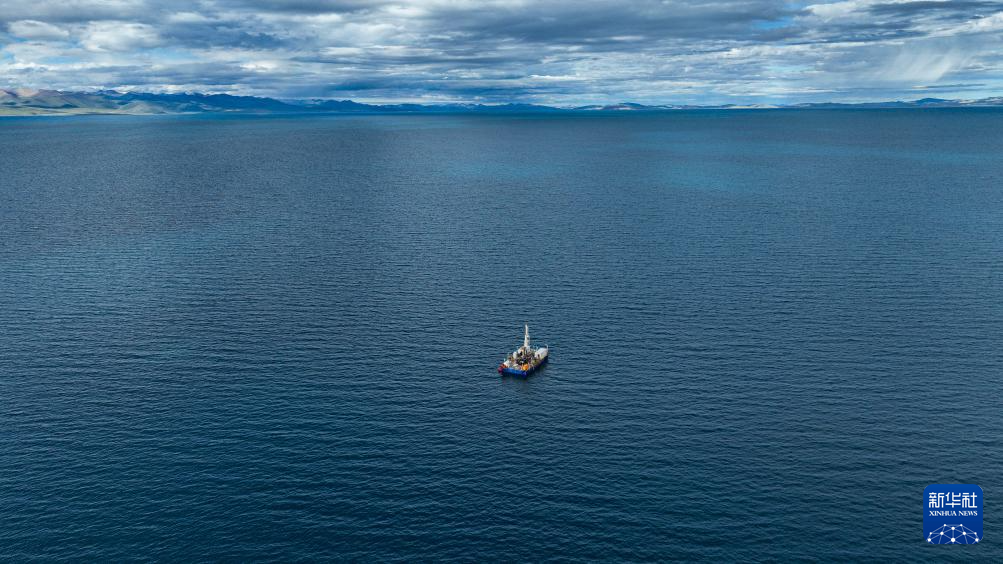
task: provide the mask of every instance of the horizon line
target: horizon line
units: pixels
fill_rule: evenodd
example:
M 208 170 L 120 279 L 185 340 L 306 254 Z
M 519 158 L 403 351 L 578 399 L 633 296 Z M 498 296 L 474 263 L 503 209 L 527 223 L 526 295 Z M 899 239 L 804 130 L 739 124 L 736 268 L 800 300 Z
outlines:
M 723 103 L 667 102 L 650 102 L 646 103 L 623 100 L 612 102 L 597 102 L 553 105 L 549 103 L 513 100 L 496 102 L 451 100 L 433 101 L 370 101 L 358 99 L 314 96 L 308 97 L 277 97 L 253 94 L 240 94 L 224 91 L 206 91 L 190 90 L 173 92 L 111 88 L 97 88 L 85 90 L 67 90 L 55 88 L 41 88 L 21 86 L 0 87 L 0 91 L 29 98 L 41 93 L 53 93 L 65 95 L 108 95 L 113 93 L 117 95 L 178 96 L 197 96 L 208 97 L 219 96 L 277 102 L 289 105 L 303 104 L 308 108 L 313 103 L 340 102 L 378 107 L 411 106 L 426 107 L 471 106 L 484 108 L 514 106 L 528 106 L 560 110 L 632 106 L 640 108 L 710 108 L 733 107 L 761 108 L 765 109 L 819 105 L 853 106 L 879 104 L 913 104 L 923 102 L 937 102 L 966 104 L 991 101 L 1003 106 L 1003 95 L 995 95 L 977 98 L 939 98 L 930 96 L 912 99 L 877 99 L 862 101 L 846 101 L 824 100 L 797 102 L 736 101 Z

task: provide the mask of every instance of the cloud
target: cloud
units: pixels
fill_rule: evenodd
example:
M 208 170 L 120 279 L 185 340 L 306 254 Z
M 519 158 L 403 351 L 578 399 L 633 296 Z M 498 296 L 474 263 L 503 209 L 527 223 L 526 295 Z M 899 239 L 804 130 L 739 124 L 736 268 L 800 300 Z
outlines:
M 894 81 L 915 84 L 935 83 L 949 73 L 964 66 L 971 59 L 970 55 L 960 48 L 939 48 L 935 46 L 926 46 L 919 48 L 902 48 L 876 76 L 887 81 Z
M 218 5 L 224 8 L 241 9 L 253 12 L 291 13 L 310 14 L 322 14 L 339 13 L 372 10 L 388 4 L 388 2 L 360 0 L 223 0 Z
M 34 0 L 20 1 L 16 0 L 0 2 L 0 22 L 26 19 L 56 23 L 82 22 L 95 20 L 140 18 L 149 13 L 152 7 L 146 4 L 146 0 Z
M 869 6 L 870 13 L 877 16 L 885 16 L 889 15 L 909 17 L 920 15 L 930 15 L 934 14 L 942 18 L 967 19 L 988 13 L 992 13 L 999 10 L 1001 6 L 996 2 L 981 0 L 917 0 L 874 4 Z
M 8 23 L 8 32 L 17 38 L 29 40 L 61 41 L 67 39 L 70 35 L 68 31 L 58 26 L 44 22 L 33 20 L 21 20 Z
M 907 96 L 921 87 L 951 93 L 940 85 L 958 84 L 959 95 L 991 94 L 1003 87 L 1003 0 L 845 0 L 807 4 L 778 0 L 288 0 L 36 0 L 29 2 L 0 2 L 0 72 L 0 85 L 54 88 L 125 88 L 156 91 L 196 90 L 288 97 L 347 97 L 374 101 L 445 100 L 495 102 L 521 101 L 573 104 L 628 100 L 644 102 L 774 102 Z
M 154 27 L 146 24 L 108 21 L 109 22 L 96 22 L 89 24 L 82 34 L 81 45 L 86 49 L 92 51 L 118 51 L 122 52 L 155 47 L 162 43 Z

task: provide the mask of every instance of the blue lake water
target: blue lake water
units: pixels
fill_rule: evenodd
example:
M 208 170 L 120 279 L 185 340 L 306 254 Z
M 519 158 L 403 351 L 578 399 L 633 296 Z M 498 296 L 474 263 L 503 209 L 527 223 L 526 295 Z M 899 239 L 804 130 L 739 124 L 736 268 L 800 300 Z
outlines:
M 1003 559 L 1003 414 L 1003 110 L 704 111 L 661 114 L 266 117 L 106 117 L 0 120 L 0 559 L 127 560 L 537 560 Z M 930 483 L 979 483 L 987 500 L 985 542 L 975 547 L 926 546 L 922 532 L 923 488 Z M 537 343 L 551 345 L 552 364 L 530 379 L 501 379 L 494 368 L 521 340 L 524 321 Z

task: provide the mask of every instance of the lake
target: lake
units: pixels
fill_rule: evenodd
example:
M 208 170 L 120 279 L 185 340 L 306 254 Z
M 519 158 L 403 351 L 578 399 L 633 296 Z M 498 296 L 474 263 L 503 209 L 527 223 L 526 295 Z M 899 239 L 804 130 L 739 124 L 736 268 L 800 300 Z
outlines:
M 1003 491 L 1003 110 L 789 110 L 507 115 L 214 116 L 7 118 L 0 125 L 0 558 L 107 561 L 149 560 L 536 561 L 542 560 L 1003 559 L 996 493 Z M 986 543 L 957 549 L 925 545 L 922 528 L 923 488 L 932 483 L 979 483 L 987 496 Z M 525 322 L 535 343 L 551 346 L 551 364 L 528 379 L 500 378 L 494 369 L 521 341 Z

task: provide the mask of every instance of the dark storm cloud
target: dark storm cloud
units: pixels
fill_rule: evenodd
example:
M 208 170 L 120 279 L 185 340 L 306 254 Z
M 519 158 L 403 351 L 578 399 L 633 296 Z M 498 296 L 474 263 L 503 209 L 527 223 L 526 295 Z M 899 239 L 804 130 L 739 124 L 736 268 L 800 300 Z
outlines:
M 876 91 L 901 93 L 956 84 L 958 92 L 997 88 L 1002 67 L 1000 38 L 1003 31 L 1003 2 L 983 0 L 935 1 L 846 0 L 810 3 L 781 0 L 544 0 L 177 0 L 49 0 L 0 2 L 0 79 L 5 85 L 69 88 L 98 87 L 156 90 L 200 90 L 281 96 L 353 96 L 384 99 L 563 102 L 568 103 L 629 100 L 653 102 L 787 101 L 816 97 L 867 95 Z

